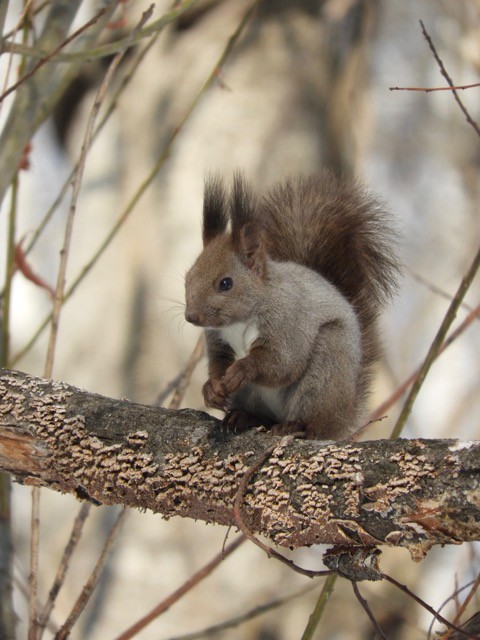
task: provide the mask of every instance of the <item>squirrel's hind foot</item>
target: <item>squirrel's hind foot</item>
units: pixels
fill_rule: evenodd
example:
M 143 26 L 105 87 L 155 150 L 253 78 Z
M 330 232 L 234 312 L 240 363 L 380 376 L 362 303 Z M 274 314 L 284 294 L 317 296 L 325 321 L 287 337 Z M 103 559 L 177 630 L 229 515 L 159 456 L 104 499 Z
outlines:
M 228 411 L 222 421 L 222 429 L 227 432 L 232 433 L 240 433 L 252 428 L 263 426 L 269 428 L 273 424 L 271 420 L 262 416 L 254 415 L 239 409 L 233 409 Z

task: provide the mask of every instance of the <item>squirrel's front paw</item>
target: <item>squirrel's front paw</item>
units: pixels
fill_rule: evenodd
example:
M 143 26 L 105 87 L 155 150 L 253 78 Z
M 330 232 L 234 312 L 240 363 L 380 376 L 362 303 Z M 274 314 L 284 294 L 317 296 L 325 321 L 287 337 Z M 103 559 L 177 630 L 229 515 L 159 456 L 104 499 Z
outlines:
M 202 388 L 205 404 L 208 407 L 214 408 L 222 410 L 225 404 L 225 395 L 222 383 L 217 379 L 209 378 Z
M 249 369 L 244 358 L 236 361 L 228 368 L 221 381 L 224 393 L 227 398 L 247 382 L 250 380 Z

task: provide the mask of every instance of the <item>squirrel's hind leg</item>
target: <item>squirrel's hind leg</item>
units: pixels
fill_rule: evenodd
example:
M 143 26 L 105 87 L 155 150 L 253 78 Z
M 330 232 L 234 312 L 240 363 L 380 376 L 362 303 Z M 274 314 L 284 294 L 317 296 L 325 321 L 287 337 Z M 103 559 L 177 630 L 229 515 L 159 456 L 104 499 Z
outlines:
M 300 420 L 291 420 L 280 424 L 273 425 L 272 432 L 275 435 L 283 436 L 288 435 L 293 435 L 299 438 L 304 438 L 310 440 L 332 440 L 339 439 L 332 437 L 330 429 L 327 430 L 327 433 L 315 423 L 306 423 Z
M 294 435 L 303 438 L 307 437 L 307 424 L 300 420 L 292 420 L 281 423 L 272 425 L 272 431 L 273 435 L 283 436 L 288 435 Z

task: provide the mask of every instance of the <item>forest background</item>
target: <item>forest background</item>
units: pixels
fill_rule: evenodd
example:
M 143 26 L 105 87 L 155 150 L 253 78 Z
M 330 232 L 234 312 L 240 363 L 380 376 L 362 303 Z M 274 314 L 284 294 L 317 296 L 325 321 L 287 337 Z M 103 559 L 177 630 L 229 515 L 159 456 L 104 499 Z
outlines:
M 479 138 L 449 91 L 397 91 L 390 88 L 447 86 L 420 24 L 422 20 L 456 86 L 477 83 L 480 66 L 480 3 L 476 1 L 377 2 L 366 0 L 251 2 L 240 0 L 156 3 L 150 15 L 147 2 L 1 2 L 0 113 L 0 248 L 3 322 L 2 327 L 2 364 L 44 376 L 49 330 L 30 341 L 53 306 L 45 283 L 54 289 L 73 200 L 76 209 L 66 269 L 66 290 L 75 285 L 63 306 L 50 376 L 101 394 L 152 405 L 185 365 L 200 335 L 183 321 L 183 276 L 200 249 L 200 223 L 204 175 L 216 169 L 228 178 L 240 167 L 260 190 L 286 175 L 328 167 L 360 178 L 389 203 L 400 227 L 404 276 L 398 296 L 381 321 L 385 351 L 371 403 L 372 411 L 406 379 L 424 358 L 452 297 L 479 244 Z M 164 520 L 157 515 L 129 511 L 94 594 L 71 634 L 73 638 L 115 638 L 222 549 L 226 529 L 183 519 Z M 244 545 L 200 585 L 137 635 L 142 638 L 172 638 L 206 628 L 303 587 L 307 582 L 251 545 Z M 402 434 L 408 437 L 478 439 L 480 346 L 478 318 L 433 366 Z M 382 565 L 436 609 L 453 593 L 479 576 L 480 558 L 476 543 L 435 549 L 417 566 L 401 548 L 385 552 Z M 119 511 L 117 507 L 92 508 L 46 631 L 50 638 L 64 621 L 87 578 Z M 80 505 L 74 498 L 42 490 L 38 597 L 43 604 Z M 388 637 L 408 640 L 426 635 L 432 616 L 388 583 L 366 584 L 362 591 Z M 300 636 L 322 588 L 321 580 L 312 592 L 221 632 L 220 638 L 289 640 Z M 13 485 L 11 514 L 14 549 L 14 601 L 18 638 L 28 635 L 31 488 Z M 338 583 L 315 638 L 372 638 L 372 626 L 348 585 Z M 200 391 L 205 375 L 205 361 L 198 363 L 182 405 L 203 409 Z M 388 438 L 402 405 L 400 400 L 364 437 Z M 70 175 L 82 153 L 98 95 L 100 111 L 94 125 L 103 123 L 72 181 Z M 460 92 L 472 120 L 478 117 L 478 86 Z M 479 278 L 468 291 L 458 323 L 478 304 Z M 37 68 L 39 52 L 50 52 L 91 19 L 92 24 Z M 317 565 L 322 551 L 314 548 L 295 553 L 299 563 Z M 453 616 L 470 587 L 442 609 Z M 52 214 L 38 238 L 35 233 L 50 210 Z M 16 245 L 16 274 L 8 275 Z

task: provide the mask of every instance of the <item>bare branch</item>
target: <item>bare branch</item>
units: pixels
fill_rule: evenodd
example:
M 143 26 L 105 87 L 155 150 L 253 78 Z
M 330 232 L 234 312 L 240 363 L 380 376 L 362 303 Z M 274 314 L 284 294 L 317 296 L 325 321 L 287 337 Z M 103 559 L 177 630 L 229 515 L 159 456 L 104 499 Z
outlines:
M 278 598 L 257 606 L 254 608 L 240 615 L 223 622 L 201 630 L 199 631 L 169 638 L 168 640 L 198 640 L 210 637 L 215 637 L 214 634 L 239 626 L 247 621 L 255 618 L 269 611 L 280 607 L 295 599 L 305 595 L 314 589 L 318 588 L 318 584 L 314 583 L 302 588 L 289 595 Z
M 109 9 L 109 7 L 104 7 L 89 21 L 59 44 L 56 48 L 44 57 L 40 58 L 37 63 L 32 66 L 21 78 L 6 89 L 0 97 L 0 105 L 6 97 L 12 93 L 28 79 L 34 75 L 42 66 L 48 62 L 63 48 L 79 36 L 91 26 L 95 24 Z
M 64 303 L 71 297 L 77 288 L 95 265 L 100 257 L 111 243 L 144 194 L 151 184 L 165 162 L 170 156 L 172 147 L 177 137 L 183 129 L 195 109 L 204 95 L 218 79 L 218 74 L 229 57 L 258 4 L 258 0 L 254 0 L 243 15 L 235 30 L 229 38 L 224 49 L 214 67 L 178 124 L 172 131 L 149 173 L 140 185 L 96 251 L 74 279 L 64 296 Z M 32 347 L 48 325 L 52 316 L 50 312 L 42 322 L 32 337 L 22 349 L 14 355 L 9 364 L 13 367 Z M 0 170 L 0 200 L 2 192 L 1 187 L 2 175 Z M 1 145 L 0 147 L 0 168 L 1 170 Z
M 421 370 L 421 365 L 400 385 L 397 388 L 390 397 L 385 400 L 370 416 L 370 422 L 373 422 L 381 418 L 386 411 L 407 391 L 411 384 L 415 381 Z M 442 353 L 471 325 L 474 320 L 480 318 L 480 304 L 473 309 L 457 328 L 446 338 L 437 352 L 435 357 L 437 358 Z
M 53 59 L 41 67 L 17 89 L 14 101 L 0 138 L 0 202 L 2 201 L 6 191 L 16 173 L 25 147 L 40 124 L 44 121 L 72 78 L 77 72 L 81 61 L 73 61 L 60 67 Z M 46 17 L 44 30 L 37 44 L 50 52 L 64 41 L 73 20 L 81 3 L 79 0 L 56 0 L 51 6 L 49 15 Z M 78 43 L 83 49 L 88 49 L 98 36 L 108 21 L 116 3 L 111 3 L 102 17 L 86 32 Z
M 166 26 L 173 22 L 193 7 L 198 0 L 184 0 L 180 4 L 176 3 L 174 7 L 157 19 L 148 26 L 136 31 L 133 40 L 128 36 L 122 38 L 116 41 L 93 48 L 85 49 L 56 54 L 55 60 L 62 63 L 81 62 L 95 58 L 100 58 L 113 55 L 126 48 L 130 48 L 137 44 L 143 39 L 156 34 Z M 48 48 L 43 47 L 39 44 L 33 48 L 26 45 L 12 42 L 4 42 L 4 50 L 13 54 L 20 54 L 33 59 L 41 59 L 48 55 Z
M 421 559 L 433 545 L 480 539 L 480 503 L 478 496 L 480 469 L 480 443 L 451 440 L 382 440 L 360 443 L 345 442 L 297 441 L 287 443 L 258 428 L 235 436 L 223 433 L 217 420 L 202 412 L 185 409 L 173 411 L 98 396 L 58 382 L 31 377 L 19 372 L 3 371 L 0 376 L 0 467 L 25 484 L 41 485 L 104 503 L 151 509 L 168 517 L 178 515 L 236 527 L 234 507 L 242 479 L 259 455 L 278 443 L 268 460 L 253 474 L 244 490 L 242 518 L 248 528 L 282 546 L 298 547 L 322 542 L 353 548 L 383 544 L 407 547 L 414 558 Z
M 458 310 L 468 290 L 480 267 L 480 247 L 479 247 L 466 273 L 462 279 L 426 356 L 416 376 L 393 431 L 392 432 L 391 438 L 396 438 L 400 435 L 419 392 L 435 359 L 441 350 L 448 331 L 456 316 Z
M 433 615 L 435 619 L 441 622 L 449 628 L 457 632 L 456 640 L 460 640 L 460 638 L 471 638 L 474 640 L 478 640 L 478 636 L 467 629 L 464 630 L 451 623 L 442 616 L 432 607 L 413 592 L 405 585 L 402 584 L 392 577 L 384 573 L 382 577 L 408 595 L 412 599 Z
M 204 353 L 204 341 L 202 335 L 198 340 L 183 371 L 180 372 L 178 382 L 175 384 L 173 396 L 169 404 L 169 409 L 177 409 L 180 407 L 186 391 L 196 367 Z
M 389 87 L 389 91 L 406 91 L 427 92 L 425 93 L 440 91 L 455 91 L 471 89 L 480 87 L 480 83 L 475 83 L 471 84 L 458 86 L 438 87 Z
M 302 635 L 301 640 L 312 640 L 314 634 L 323 615 L 327 604 L 332 593 L 338 577 L 338 574 L 330 574 L 325 581 L 314 609 L 310 615 L 307 625 Z
M 351 582 L 355 596 L 365 611 L 371 622 L 376 632 L 376 638 L 380 638 L 384 640 L 388 640 L 382 630 L 372 611 L 369 606 L 367 601 L 361 594 L 355 581 Z
M 168 597 L 162 601 L 152 610 L 121 634 L 116 640 L 128 640 L 134 636 L 167 610 L 207 576 L 241 545 L 245 540 L 244 536 L 239 536 L 224 550 L 218 554 L 209 562 L 196 572 L 182 585 L 177 589 Z
M 98 582 L 104 567 L 110 554 L 111 550 L 117 539 L 125 517 L 126 511 L 122 510 L 119 514 L 106 540 L 101 554 L 92 572 L 66 621 L 59 630 L 55 636 L 55 640 L 66 640 L 70 635 L 72 628 L 85 607 Z
M 439 67 L 441 73 L 447 82 L 459 107 L 465 116 L 467 121 L 474 129 L 480 137 L 480 128 L 477 122 L 472 117 L 468 111 L 457 93 L 456 88 L 444 65 L 444 64 L 437 51 L 431 37 L 427 31 L 423 22 L 420 21 L 423 36 L 424 36 L 427 41 L 431 51 Z
M 49 592 L 48 599 L 42 612 L 39 618 L 38 627 L 37 631 L 39 640 L 41 640 L 44 630 L 48 622 L 58 594 L 63 584 L 69 565 L 70 560 L 82 534 L 83 528 L 90 511 L 91 503 L 83 503 L 75 519 L 69 540 L 65 548 L 52 586 Z
M 471 600 L 477 591 L 480 585 L 480 573 L 475 580 L 470 584 L 471 588 L 464 601 L 458 608 L 455 615 L 454 620 L 453 619 L 454 624 L 459 624 L 462 616 Z M 441 636 L 440 640 L 449 640 L 453 632 L 449 629 Z M 457 589 L 457 594 L 459 591 Z

